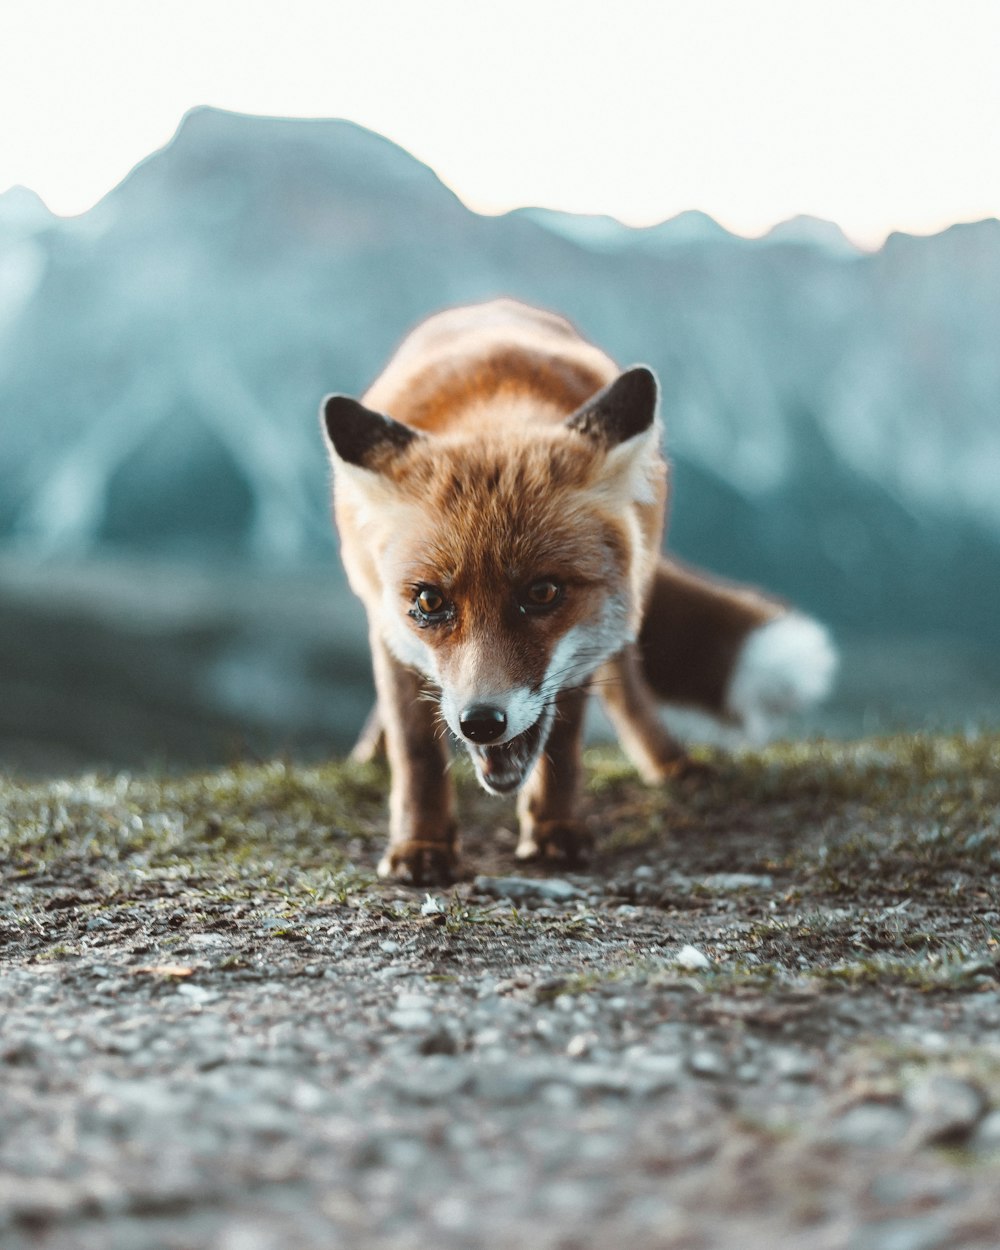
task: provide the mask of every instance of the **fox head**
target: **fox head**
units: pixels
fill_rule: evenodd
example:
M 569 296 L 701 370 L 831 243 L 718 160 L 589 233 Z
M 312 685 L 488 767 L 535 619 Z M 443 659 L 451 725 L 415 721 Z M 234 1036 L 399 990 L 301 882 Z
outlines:
M 656 379 L 642 365 L 626 371 L 563 421 L 552 423 L 497 418 L 495 427 L 435 434 L 414 429 L 340 394 L 324 400 L 323 419 L 334 468 L 337 509 L 349 572 L 387 646 L 401 662 L 420 671 L 439 689 L 441 715 L 454 736 L 466 745 L 482 785 L 494 794 L 518 790 L 544 748 L 562 690 L 585 685 L 598 667 L 637 636 L 650 554 L 658 548 L 664 508 L 666 467 L 659 451 Z

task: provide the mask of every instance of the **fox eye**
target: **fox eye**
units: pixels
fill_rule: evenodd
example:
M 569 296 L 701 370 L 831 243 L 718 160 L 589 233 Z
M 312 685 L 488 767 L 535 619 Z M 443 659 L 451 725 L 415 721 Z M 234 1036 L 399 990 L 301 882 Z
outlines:
M 520 604 L 521 612 L 536 613 L 544 612 L 552 608 L 561 600 L 563 593 L 563 586 L 558 582 L 549 578 L 542 578 L 527 587 Z
M 429 624 L 436 624 L 449 619 L 452 614 L 452 608 L 440 590 L 432 585 L 421 585 L 415 588 L 414 606 L 409 615 L 415 619 L 417 623 L 423 627 Z
M 433 615 L 440 611 L 444 604 L 444 599 L 440 592 L 434 587 L 423 587 L 416 596 L 416 604 L 425 615 Z

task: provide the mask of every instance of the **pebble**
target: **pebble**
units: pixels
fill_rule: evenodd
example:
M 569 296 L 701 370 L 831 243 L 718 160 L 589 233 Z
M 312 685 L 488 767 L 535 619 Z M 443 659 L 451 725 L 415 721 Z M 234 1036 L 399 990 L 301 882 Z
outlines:
M 947 1224 L 940 1217 L 924 1214 L 915 1218 L 895 1219 L 869 1224 L 860 1228 L 850 1243 L 850 1250 L 936 1250 L 940 1247 L 956 1245 L 949 1235 Z
M 850 1108 L 834 1122 L 829 1131 L 829 1136 L 838 1143 L 867 1148 L 881 1148 L 897 1144 L 903 1138 L 909 1123 L 909 1117 L 903 1109 L 893 1104 L 868 1101 L 856 1105 Z
M 695 1075 L 711 1078 L 717 1078 L 725 1075 L 729 1069 L 729 1065 L 724 1055 L 716 1049 L 701 1047 L 692 1051 L 688 1058 L 688 1066 Z
M 711 961 L 704 953 L 694 946 L 686 944 L 680 950 L 674 958 L 673 963 L 689 971 L 704 970 L 711 967 Z
M 560 878 L 544 878 L 540 879 L 513 877 L 498 877 L 476 876 L 473 885 L 474 892 L 499 899 L 504 898 L 516 903 L 528 900 L 539 900 L 562 903 L 584 897 L 583 891 L 568 881 Z
M 972 1147 L 982 1153 L 1000 1153 L 1000 1110 L 992 1110 L 979 1123 L 971 1142 Z
M 755 889 L 768 890 L 773 888 L 773 876 L 766 874 L 759 875 L 733 872 L 708 874 L 700 879 L 700 884 L 709 890 L 725 892 L 747 889 Z
M 967 1082 L 943 1073 L 935 1073 L 916 1082 L 905 1091 L 904 1102 L 913 1115 L 912 1135 L 921 1144 L 957 1144 L 969 1136 L 984 1112 L 985 1100 L 980 1090 Z
M 388 1017 L 388 1021 L 392 1027 L 403 1032 L 419 1032 L 430 1028 L 433 1022 L 433 1015 L 431 1011 L 420 1007 L 404 1007 L 391 1012 Z
M 556 1078 L 556 1071 L 551 1065 L 535 1061 L 513 1060 L 508 1062 L 483 1064 L 474 1071 L 474 1081 L 476 1093 L 488 1102 L 505 1105 L 522 1103 L 535 1096 L 541 1087 Z
M 467 1063 L 447 1054 L 433 1054 L 415 1063 L 390 1073 L 387 1079 L 390 1086 L 399 1094 L 411 1102 L 432 1104 L 458 1093 L 472 1080 Z
M 810 1079 L 818 1070 L 818 1061 L 816 1057 L 806 1052 L 790 1048 L 779 1048 L 774 1049 L 771 1056 L 775 1072 L 778 1077 L 790 1080 L 802 1081 Z
M 591 1093 L 627 1094 L 633 1085 L 629 1073 L 621 1069 L 588 1062 L 582 1062 L 569 1068 L 567 1074 L 569 1083 L 577 1089 Z

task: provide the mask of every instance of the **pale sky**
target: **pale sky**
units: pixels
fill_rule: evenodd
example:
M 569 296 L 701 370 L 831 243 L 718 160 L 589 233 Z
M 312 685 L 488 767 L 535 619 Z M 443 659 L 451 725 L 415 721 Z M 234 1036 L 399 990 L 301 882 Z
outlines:
M 242 0 L 0 0 L 0 188 L 26 184 L 62 215 L 83 212 L 172 134 L 186 109 L 201 104 L 260 114 L 346 117 L 382 132 L 428 163 L 471 207 L 491 213 L 526 204 L 613 215 L 633 225 L 652 224 L 687 209 L 704 210 L 738 233 L 757 234 L 788 217 L 805 212 L 837 221 L 860 244 L 876 247 L 892 228 L 927 234 L 954 222 L 1000 215 L 1000 0 Z

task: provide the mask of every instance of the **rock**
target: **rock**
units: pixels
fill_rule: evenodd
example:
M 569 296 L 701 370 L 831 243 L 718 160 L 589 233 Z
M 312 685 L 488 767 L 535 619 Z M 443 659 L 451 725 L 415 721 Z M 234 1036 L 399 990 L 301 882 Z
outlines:
M 470 1073 L 467 1064 L 451 1055 L 434 1054 L 389 1074 L 387 1079 L 390 1086 L 400 1095 L 411 1102 L 429 1104 L 438 1102 L 459 1092 L 470 1081 Z
M 631 1086 L 629 1073 L 620 1068 L 589 1062 L 581 1062 L 568 1069 L 566 1075 L 569 1083 L 576 1089 L 590 1093 L 608 1093 L 620 1095 L 629 1093 Z
M 700 884 L 708 890 L 723 892 L 747 889 L 755 889 L 768 890 L 773 889 L 773 877 L 767 874 L 759 875 L 733 872 L 708 874 L 700 879 Z
M 897 1144 L 902 1140 L 909 1123 L 909 1117 L 903 1109 L 896 1105 L 872 1101 L 866 1101 L 849 1108 L 831 1127 L 829 1135 L 833 1140 L 841 1144 L 877 1149 Z
M 704 970 L 711 967 L 711 961 L 704 953 L 694 946 L 686 944 L 680 950 L 674 958 L 673 963 L 689 971 Z
M 1000 1153 L 1000 1110 L 992 1110 L 980 1121 L 970 1144 L 977 1151 L 983 1153 Z
M 478 1096 L 489 1102 L 504 1105 L 523 1103 L 536 1096 L 541 1087 L 558 1078 L 551 1064 L 537 1061 L 527 1062 L 511 1056 L 508 1060 L 479 1065 L 474 1071 L 475 1090 Z
M 913 1115 L 912 1136 L 921 1144 L 958 1144 L 968 1137 L 982 1116 L 985 1108 L 985 1100 L 980 1090 L 972 1084 L 943 1073 L 936 1073 L 918 1081 L 906 1090 L 903 1101 Z
M 817 1072 L 818 1062 L 815 1056 L 806 1052 L 789 1048 L 776 1048 L 770 1053 L 776 1076 L 789 1080 L 804 1081 L 809 1079 Z
M 674 1087 L 680 1083 L 684 1073 L 684 1058 L 681 1053 L 674 1054 L 646 1054 L 636 1061 L 633 1082 L 636 1092 L 644 1096 L 650 1096 Z
M 851 1250 L 936 1250 L 940 1247 L 956 1245 L 949 1234 L 948 1225 L 940 1217 L 924 1214 L 915 1218 L 892 1219 L 862 1226 L 850 1243 Z
M 419 1032 L 430 1028 L 433 1023 L 433 1015 L 430 1010 L 420 1007 L 403 1007 L 391 1012 L 388 1017 L 389 1024 L 396 1029 L 403 1032 Z
M 514 877 L 493 878 L 485 876 L 476 876 L 473 885 L 474 891 L 495 898 L 507 898 L 516 903 L 531 900 L 541 900 L 547 902 L 563 903 L 584 897 L 583 891 L 568 881 L 558 878 L 548 878 L 538 879 Z
M 716 1078 L 726 1075 L 729 1069 L 729 1065 L 724 1055 L 717 1050 L 707 1047 L 699 1047 L 691 1052 L 688 1058 L 688 1066 L 695 1075 L 711 1078 Z

